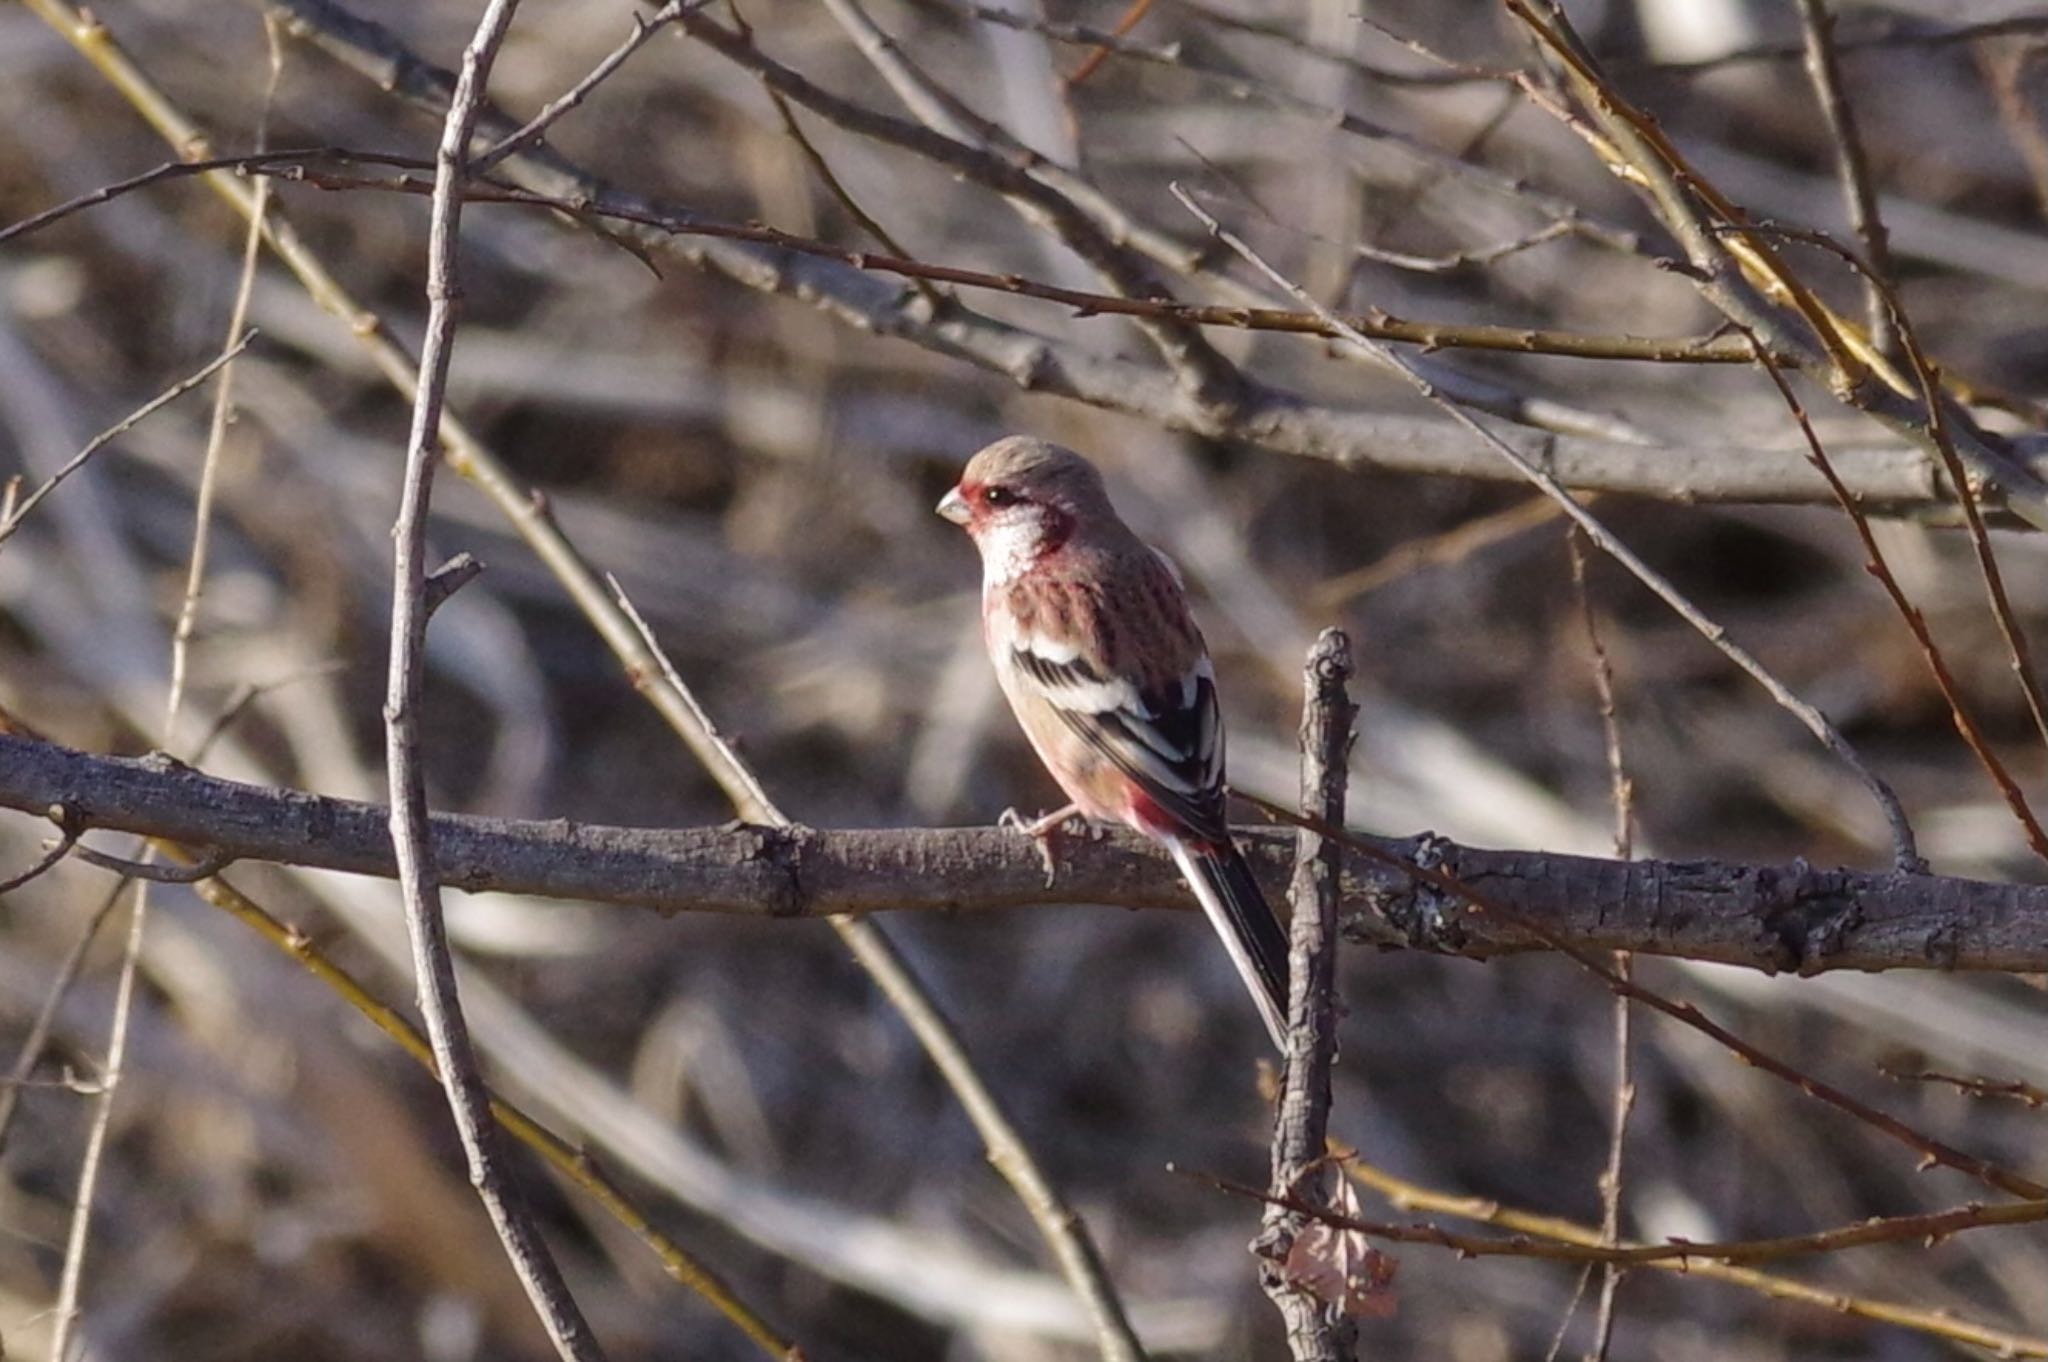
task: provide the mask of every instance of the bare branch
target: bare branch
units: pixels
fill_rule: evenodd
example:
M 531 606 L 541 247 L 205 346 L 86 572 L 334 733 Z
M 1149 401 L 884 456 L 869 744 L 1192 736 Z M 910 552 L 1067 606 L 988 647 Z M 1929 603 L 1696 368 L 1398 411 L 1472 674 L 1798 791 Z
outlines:
M 1340 1174 L 1325 1161 L 1337 1019 L 1334 989 L 1342 847 L 1310 830 L 1301 830 L 1291 885 L 1290 990 L 1285 1067 L 1272 1144 L 1270 1185 L 1276 1194 L 1291 1193 L 1324 1212 L 1342 1206 Z M 1302 811 L 1327 823 L 1343 825 L 1356 708 L 1346 692 L 1352 669 L 1349 638 L 1339 630 L 1326 629 L 1313 647 L 1305 670 L 1305 700 L 1302 727 Z M 1308 1220 L 1290 1208 L 1271 1204 L 1253 1251 L 1264 1259 L 1260 1283 L 1286 1322 L 1289 1346 L 1297 1362 L 1340 1362 L 1355 1356 L 1353 1330 L 1323 1292 L 1312 1291 L 1287 1269 Z
M 1048 890 L 1035 847 L 1000 828 L 843 830 L 750 826 L 650 829 L 440 813 L 432 818 L 436 876 L 447 885 L 652 909 L 787 918 L 900 911 L 977 911 L 1079 901 L 1135 908 L 1193 908 L 1165 860 L 1134 834 L 1110 833 L 1068 847 L 1058 888 Z M 2048 970 L 2048 887 L 1931 876 L 1692 860 L 1623 862 L 1548 853 L 1470 849 L 1427 834 L 1414 839 L 1374 841 L 1384 855 L 1439 864 L 1525 921 L 1590 950 L 1621 949 L 1742 965 L 1768 972 L 1889 969 Z M 395 874 L 386 810 L 378 806 L 221 780 L 158 754 L 140 758 L 97 757 L 15 735 L 0 734 L 0 805 L 38 817 L 62 802 L 87 824 L 220 848 L 236 856 L 390 878 Z M 1480 957 L 1545 948 L 1535 933 L 1510 921 L 1468 911 L 1375 859 L 1353 854 L 1345 857 L 1345 930 L 1355 941 Z M 1236 834 L 1271 896 L 1281 895 L 1292 860 L 1292 834 L 1248 827 Z
M 1833 1287 L 1816 1286 L 1729 1263 L 1690 1257 L 1649 1261 L 1641 1266 L 1736 1285 L 1770 1298 L 1801 1302 L 1856 1318 L 1871 1320 L 1992 1349 L 2001 1356 L 2048 1357 L 2048 1339 L 2018 1334 L 1959 1317 L 1950 1311 L 1858 1296 Z M 1576 1245 L 1597 1246 L 1601 1237 L 1596 1229 L 1554 1216 L 1540 1215 L 1493 1200 L 1445 1193 L 1408 1181 L 1362 1161 L 1348 1158 L 1345 1169 L 1356 1181 L 1385 1195 L 1399 1209 L 1449 1215 L 1495 1225 L 1514 1234 Z
M 256 338 L 257 332 L 249 330 L 235 343 L 213 357 L 207 364 L 168 388 L 92 439 L 50 477 L 16 502 L 9 513 L 0 517 L 0 543 L 4 543 L 41 501 L 86 464 L 96 453 L 163 407 L 199 386 L 241 354 Z
M 1806 48 L 1806 66 L 1835 145 L 1838 169 L 1850 222 L 1862 244 L 1873 277 L 1866 282 L 1866 326 L 1873 344 L 1881 354 L 1895 355 L 1898 341 L 1883 286 L 1893 275 L 1887 233 L 1879 209 L 1876 187 L 1854 113 L 1844 90 L 1834 37 L 1835 20 L 1825 0 L 1797 0 Z
M 63 805 L 53 805 L 46 814 L 59 830 L 61 836 L 37 860 L 26 869 L 0 882 L 0 897 L 13 892 L 45 874 L 73 852 L 84 829 Z
M 586 100 L 596 89 L 660 31 L 679 18 L 686 2 L 696 8 L 706 0 L 669 0 L 650 15 L 632 14 L 632 30 L 625 40 L 564 94 L 547 104 L 533 118 L 486 149 L 472 155 L 469 167 L 471 176 L 482 176 L 506 157 L 540 141 L 551 125 Z
M 497 50 L 509 29 L 518 0 L 490 0 L 467 48 L 439 141 L 427 263 L 429 308 L 394 538 L 389 674 L 384 714 L 391 809 L 389 823 L 412 950 L 417 994 L 436 1065 L 466 1156 L 472 1181 L 512 1265 L 560 1357 L 578 1362 L 600 1362 L 603 1354 L 563 1280 L 503 1155 L 488 1096 L 460 1006 L 455 971 L 435 877 L 419 723 L 428 603 L 425 523 L 440 446 L 441 415 L 459 308 L 459 230 L 470 138 Z
M 1713 1261 L 1728 1263 L 1766 1262 L 1866 1246 L 1938 1239 L 1975 1229 L 2033 1224 L 2048 1220 L 2048 1201 L 2035 1199 L 1989 1205 L 1970 1203 L 1942 1211 L 1869 1219 L 1817 1232 L 1765 1239 L 1718 1242 L 1695 1242 L 1676 1239 L 1660 1244 L 1599 1244 L 1516 1235 L 1508 1237 L 1465 1235 L 1431 1225 L 1376 1222 L 1314 1209 L 1298 1196 L 1268 1193 L 1217 1178 L 1218 1187 L 1337 1227 L 1396 1242 L 1435 1245 L 1469 1257 L 1516 1257 L 1635 1266 Z
M 189 865 L 165 866 L 150 860 L 139 860 L 120 857 L 78 845 L 76 855 L 82 862 L 119 875 L 126 879 L 147 883 L 188 884 L 195 883 L 212 877 L 238 859 L 234 854 L 216 849 L 208 849 Z

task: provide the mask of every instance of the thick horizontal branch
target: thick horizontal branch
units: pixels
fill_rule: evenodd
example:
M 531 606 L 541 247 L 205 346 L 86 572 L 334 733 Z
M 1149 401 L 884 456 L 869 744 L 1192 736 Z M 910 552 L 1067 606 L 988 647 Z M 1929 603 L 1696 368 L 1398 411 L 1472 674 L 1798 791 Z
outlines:
M 447 886 L 579 899 L 652 909 L 793 918 L 908 910 L 971 910 L 1081 902 L 1140 908 L 1193 908 L 1170 862 L 1140 838 L 1121 832 L 1063 839 L 1058 883 L 1048 887 L 1036 845 L 1001 828 L 829 830 L 745 826 L 651 829 L 443 814 L 434 819 L 436 874 Z M 1925 876 L 1699 861 L 1613 861 L 1545 853 L 1473 849 L 1426 834 L 1406 840 L 1375 839 L 1384 850 L 1446 872 L 1545 932 L 1586 948 L 1630 950 L 1777 970 L 1932 968 L 2016 971 L 2048 970 L 2048 888 Z M 112 759 L 0 733 L 0 806 L 69 823 L 166 838 L 219 857 L 287 863 L 385 877 L 395 874 L 385 808 L 222 780 L 163 756 Z M 1353 851 L 1344 864 L 1344 927 L 1354 941 L 1477 957 L 1541 948 L 1532 936 Z M 1292 833 L 1250 828 L 1240 835 L 1272 899 L 1280 900 L 1292 859 Z

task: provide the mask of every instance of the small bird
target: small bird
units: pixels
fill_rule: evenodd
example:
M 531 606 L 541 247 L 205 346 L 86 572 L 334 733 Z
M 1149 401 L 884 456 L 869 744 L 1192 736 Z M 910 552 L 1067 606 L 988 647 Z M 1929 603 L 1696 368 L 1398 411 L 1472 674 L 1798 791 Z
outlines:
M 1180 575 L 1169 559 L 1137 537 L 1115 512 L 1098 469 L 1077 453 L 1040 439 L 1012 435 L 977 451 L 936 511 L 968 531 L 983 559 L 983 632 L 999 682 L 1035 752 L 1073 804 L 1023 828 L 1041 842 L 1074 811 L 1099 821 L 1121 821 L 1167 847 L 1221 938 L 1277 1046 L 1284 1048 L 1289 942 L 1229 832 L 1225 816 L 1224 739 L 1211 660 L 1189 608 Z

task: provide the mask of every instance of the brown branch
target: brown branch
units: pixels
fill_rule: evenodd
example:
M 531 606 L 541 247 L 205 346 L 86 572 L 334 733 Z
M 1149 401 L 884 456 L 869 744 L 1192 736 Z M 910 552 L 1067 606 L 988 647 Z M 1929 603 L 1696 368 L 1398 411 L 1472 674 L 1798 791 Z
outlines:
M 241 354 L 256 339 L 257 331 L 249 330 L 199 369 L 174 384 L 89 441 L 70 459 L 25 496 L 11 497 L 11 503 L 0 515 L 0 543 L 4 543 L 44 498 L 80 469 L 99 451 L 163 407 L 197 387 Z M 159 167 L 168 172 L 172 167 Z
M 894 275 L 918 282 L 945 283 L 1063 305 L 1076 317 L 1115 316 L 1334 339 L 1341 333 L 1314 313 L 1276 308 L 1198 304 L 1071 289 L 1012 272 L 996 273 L 917 259 L 905 253 L 829 179 L 828 187 L 862 227 L 888 246 L 887 252 L 864 251 L 762 225 L 722 222 L 679 211 L 655 211 L 615 197 L 547 194 L 485 182 L 465 186 L 464 201 L 523 205 L 582 219 L 630 223 L 674 237 L 702 237 L 761 244 L 844 265 L 858 271 Z M 1340 314 L 1345 324 L 1370 336 L 1431 350 L 1457 349 L 1631 362 L 1694 364 L 1745 364 L 1751 362 L 1749 343 L 1731 334 L 1661 337 L 1496 324 L 1451 323 L 1403 318 L 1377 310 Z M 334 190 L 372 190 L 428 196 L 432 181 L 407 175 L 375 179 L 313 168 L 318 164 L 360 164 L 426 171 L 430 164 L 411 157 L 322 146 L 170 163 L 76 197 L 0 229 L 0 243 L 37 231 L 75 213 L 169 180 L 225 169 L 266 175 Z M 828 172 L 805 139 L 799 142 L 821 176 Z M 777 108 L 787 103 L 770 89 Z
M 1270 1187 L 1277 1193 L 1290 1193 L 1325 1213 L 1338 1205 L 1340 1175 L 1325 1159 L 1336 1035 L 1335 968 L 1342 861 L 1342 846 L 1309 830 L 1300 830 L 1290 890 L 1290 992 L 1283 1082 L 1272 1141 Z M 1312 648 L 1305 671 L 1305 705 L 1300 731 L 1302 811 L 1329 824 L 1343 825 L 1356 709 L 1347 692 L 1353 667 L 1348 636 L 1326 628 Z M 1308 1222 L 1298 1211 L 1270 1204 L 1252 1251 L 1263 1259 L 1260 1284 L 1283 1318 L 1294 1362 L 1340 1362 L 1355 1357 L 1353 1331 L 1324 1292 L 1307 1288 L 1289 1260 Z
M 753 74 L 769 89 L 847 131 L 921 157 L 1000 194 L 1032 221 L 1045 227 L 1089 265 L 1120 294 L 1141 298 L 1171 298 L 1170 289 L 1143 256 L 1116 238 L 1059 189 L 1038 178 L 1027 158 L 961 140 L 937 129 L 873 110 L 825 89 L 766 54 L 744 36 L 697 12 L 684 12 L 677 21 L 691 37 Z M 1198 405 L 1223 401 L 1241 385 L 1236 371 L 1198 332 L 1177 321 L 1149 318 L 1142 327 Z
M 76 849 L 84 827 L 62 804 L 50 806 L 45 815 L 59 829 L 60 837 L 40 857 L 27 868 L 0 882 L 0 898 L 15 891 L 45 874 L 70 855 Z
M 1110 55 L 1111 48 L 1104 44 L 1097 44 L 1087 54 L 1074 71 L 1063 79 L 1064 86 L 1070 92 L 1089 79 Z M 1154 0 L 1131 0 L 1126 9 L 1110 30 L 1110 37 L 1119 40 L 1125 38 L 1142 20 L 1152 7 Z
M 1633 785 L 1625 763 L 1612 663 L 1600 632 L 1589 589 L 1586 552 L 1582 534 L 1572 526 L 1566 536 L 1572 588 L 1585 631 L 1609 775 L 1615 857 L 1626 862 L 1633 857 Z M 1605 1244 L 1619 1241 L 1627 1127 L 1636 1098 L 1631 1051 L 1632 1018 L 1629 998 L 1617 993 L 1612 1000 L 1613 1071 L 1611 1091 L 1608 1154 L 1597 1183 L 1602 1203 L 1601 1236 Z M 1604 1268 L 1596 1306 L 1593 1344 L 1586 1355 L 1587 1362 L 1605 1362 L 1611 1343 L 1619 1288 L 1624 1274 L 1619 1265 L 1609 1263 Z M 1632 957 L 1623 950 L 1611 956 L 1612 969 L 1623 979 L 1632 979 Z
M 1803 406 L 1777 366 L 1759 347 L 1759 361 L 1793 416 L 1807 442 L 1809 460 L 1826 477 L 1857 532 L 1871 575 L 1877 579 L 1914 639 L 1947 706 L 1953 725 L 2020 825 L 2027 842 L 2036 854 L 2048 860 L 2048 840 L 2026 797 L 1978 725 L 1928 627 L 1924 614 L 1911 602 L 1885 560 L 1863 512 L 1835 472 Z M 1991 582 L 1999 582 L 1995 562 L 1986 557 Z M 1988 538 L 1981 536 L 1981 522 L 1972 522 L 1988 555 Z M 2001 585 L 1993 599 L 2004 597 Z M 1965 506 L 1972 504 L 1965 489 Z
M 1345 931 L 1354 941 L 1480 958 L 1547 947 L 1525 922 L 1591 951 L 1621 949 L 1742 965 L 1771 972 L 1927 968 L 2030 972 L 2048 970 L 2048 887 L 1850 870 L 1695 861 L 1618 861 L 1534 852 L 1469 849 L 1428 835 L 1371 842 L 1378 855 L 1345 857 Z M 1078 902 L 1168 910 L 1194 907 L 1164 858 L 1134 834 L 1075 840 L 1063 855 L 1060 885 L 1048 890 L 1035 846 L 999 828 L 827 830 L 749 826 L 651 829 L 436 813 L 432 838 L 437 878 L 446 885 L 677 912 L 707 912 L 786 918 L 899 911 L 983 910 Z M 93 756 L 16 735 L 0 735 L 0 805 L 37 817 L 61 802 L 85 824 L 219 848 L 243 858 L 387 877 L 394 875 L 386 811 L 379 806 L 221 780 L 159 755 L 136 758 Z M 1383 863 L 1389 857 L 1404 865 L 1422 857 L 1511 912 L 1516 920 L 1469 910 Z M 1247 828 L 1238 835 L 1270 895 L 1281 895 L 1292 860 L 1292 836 L 1269 828 Z
M 469 167 L 471 175 L 484 175 L 501 160 L 541 140 L 550 126 L 582 103 L 658 32 L 678 19 L 685 3 L 701 6 L 707 0 L 670 0 L 650 15 L 632 14 L 632 30 L 627 37 L 563 95 L 545 105 L 534 117 L 487 148 L 471 155 Z
M 2020 1101 L 2029 1108 L 2038 1109 L 2048 1104 L 2048 1091 L 2020 1080 L 2003 1080 L 1955 1075 L 1930 1070 L 1913 1072 L 1899 1071 L 1881 1067 L 1880 1071 L 1895 1081 L 1944 1084 L 1976 1098 L 2002 1098 Z
M 1927 429 L 1962 510 L 1991 611 L 2002 638 L 2035 729 L 2044 746 L 2048 748 L 2048 707 L 2029 645 L 2012 606 L 1981 509 L 1981 492 L 1972 482 L 1950 424 L 1957 417 L 1895 288 L 1865 261 L 1823 233 L 1778 229 L 1787 237 L 1818 246 L 1842 259 L 1857 271 L 1883 302 L 1926 413 Z M 2041 832 L 2015 786 L 2006 795 L 2032 840 Z
M 1806 1234 L 1736 1241 L 1697 1242 L 1673 1239 L 1661 1244 L 1612 1244 L 1560 1241 L 1520 1234 L 1503 1237 L 1467 1235 L 1428 1224 L 1373 1221 L 1323 1210 L 1292 1194 L 1274 1194 L 1225 1179 L 1210 1179 L 1221 1190 L 1258 1200 L 1330 1226 L 1394 1242 L 1430 1245 L 1450 1249 L 1465 1257 L 1515 1257 L 1634 1266 L 1709 1261 L 1728 1263 L 1766 1262 L 1884 1244 L 1934 1241 L 1974 1229 L 2033 1224 L 2048 1220 L 2048 1200 L 2027 1200 L 1991 1205 L 1971 1203 L 1941 1211 L 1871 1219 Z
M 1954 1312 L 1858 1296 L 1836 1289 L 1815 1286 L 1732 1264 L 1690 1257 L 1644 1263 L 1642 1267 L 1727 1283 L 1776 1299 L 1801 1302 L 1852 1317 L 1866 1319 L 1995 1350 L 2001 1356 L 2048 1357 L 2048 1339 L 2017 1334 L 1955 1316 Z M 1573 1244 L 1598 1245 L 1598 1230 L 1561 1218 L 1533 1213 L 1488 1199 L 1446 1193 L 1408 1181 L 1359 1160 L 1347 1159 L 1344 1167 L 1354 1180 L 1381 1193 L 1401 1210 L 1430 1212 L 1488 1223 L 1519 1234 Z

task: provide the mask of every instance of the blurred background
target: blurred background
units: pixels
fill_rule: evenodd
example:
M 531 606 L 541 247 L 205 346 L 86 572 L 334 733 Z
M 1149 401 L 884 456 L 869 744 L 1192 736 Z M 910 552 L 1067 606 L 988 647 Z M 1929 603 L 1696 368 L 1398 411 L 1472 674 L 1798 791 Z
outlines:
M 1599 701 L 1561 519 L 1516 482 L 1395 473 L 1190 438 L 1139 418 L 1023 391 L 1006 376 L 528 210 L 472 207 L 452 405 L 597 568 L 613 574 L 790 816 L 820 826 L 971 824 L 1056 802 L 986 670 L 972 547 L 929 509 L 975 447 L 1013 430 L 1059 439 L 1102 463 L 1124 515 L 1184 565 L 1223 679 L 1236 784 L 1291 799 L 1301 658 L 1321 626 L 1352 630 L 1362 665 L 1354 821 L 1371 831 L 1608 856 L 1614 823 Z M 492 1078 L 582 1144 L 814 1359 L 1070 1358 L 1094 1348 L 1031 1226 L 917 1044 L 824 927 L 451 894 L 451 926 L 475 970 L 465 995 Z M 1570 130 L 1500 80 L 1470 79 L 1400 39 L 1490 70 L 1535 60 L 1505 11 L 1483 2 L 992 0 L 1013 26 L 948 0 L 874 0 L 864 13 L 943 88 L 1191 254 L 1204 231 L 1168 192 L 1174 181 L 1324 301 L 1406 317 L 1680 337 L 1716 326 L 1658 227 Z M 177 886 L 153 891 L 127 1061 L 95 1201 L 79 1355 L 102 1360 L 544 1356 L 465 1179 L 436 1088 L 293 962 Z M 1056 1181 L 1077 1202 L 1156 1349 L 1198 1357 L 1285 1355 L 1245 1251 L 1258 1211 L 1175 1169 L 1261 1181 L 1269 1121 L 1263 1038 L 1221 952 L 1193 918 L 1083 907 L 887 921 Z M 177 751 L 233 713 L 202 764 L 236 777 L 379 799 L 391 524 L 408 410 L 353 335 L 270 257 L 258 262 L 225 443 Z M 1843 62 L 1921 340 L 1944 367 L 2025 400 L 2047 399 L 2043 9 L 2011 3 L 1838 3 Z M 1594 979 L 1547 957 L 1475 963 L 1352 950 L 1334 1130 L 1373 1162 L 1425 1185 L 1598 1225 L 1615 1071 L 1610 1000 Z M 645 825 L 721 823 L 732 812 L 491 499 L 452 473 L 436 489 L 433 552 L 473 551 L 488 569 L 434 618 L 426 728 L 436 808 Z M 1599 516 L 1843 730 L 1898 788 L 1938 872 L 2029 881 L 2041 876 L 1834 506 L 1697 505 L 1603 495 Z M 61 743 L 118 753 L 159 746 L 211 400 L 201 391 L 143 422 L 61 487 L 0 550 L 0 703 Z M 220 351 L 241 270 L 243 223 L 198 181 L 134 192 L 0 247 L 0 471 L 36 484 L 111 423 Z M 1638 854 L 1882 866 L 1885 827 L 1856 780 L 1664 605 L 1597 557 L 1587 590 L 1613 668 Z M 1678 1029 L 1637 1025 L 1621 1229 L 1637 1238 L 1780 1235 L 1982 1195 Z M 2037 981 L 1905 975 L 1789 981 L 1649 960 L 1642 975 L 1948 1141 L 2023 1165 L 2044 1130 L 2030 1109 L 1885 1077 L 1886 1066 L 2048 1082 Z M 0 1157 L 0 1336 L 10 1357 L 43 1357 L 94 1096 L 49 1081 L 103 1064 L 127 904 L 87 932 L 112 877 L 70 862 L 0 902 L 0 1032 L 11 1055 L 78 949 L 36 1085 L 18 1089 Z M 1644 0 L 1567 6 L 1590 46 L 1725 192 L 1763 217 L 1845 231 L 1830 138 L 1802 66 L 1791 0 Z M 95 16 L 220 150 L 330 145 L 429 156 L 439 126 L 303 37 L 356 14 L 428 62 L 454 66 L 480 6 L 363 0 L 279 34 L 275 97 L 263 4 L 109 0 Z M 876 249 L 746 71 L 668 30 L 547 133 L 554 149 L 607 182 L 698 213 Z M 1754 369 L 1431 351 L 1439 384 L 1552 429 L 1666 446 L 1800 447 L 1778 395 Z M 129 103 L 37 9 L 0 7 L 0 220 L 11 221 L 175 158 Z M 1589 1350 L 1594 1309 L 1577 1267 L 1407 1248 L 1395 1316 L 1363 1324 L 1366 1354 L 1483 1362 Z M 850 197 L 920 259 L 1094 289 L 1092 272 L 983 186 L 798 110 L 799 126 Z M 1695 1277 L 1642 1271 L 1621 1283 L 1610 1357 L 1942 1357 L 1956 1342 Z M 753 1348 L 580 1196 L 521 1161 L 580 1299 L 614 1358 L 744 1358 Z M 2047 1334 L 2048 1247 L 2030 1230 L 1990 1231 L 1788 1265 L 1788 1278 Z M 1890 519 L 1875 532 L 2023 788 L 2042 789 L 2042 754 L 1961 534 Z M 274 204 L 346 290 L 413 347 L 423 320 L 424 201 L 284 183 Z M 234 880 L 396 1000 L 411 997 L 395 895 L 386 883 L 246 866 Z M 497 64 L 492 98 L 521 120 L 574 84 L 629 33 L 631 7 L 530 0 Z M 914 120 L 840 8 L 750 0 L 760 48 L 852 102 Z M 1438 420 L 1398 380 L 1310 338 L 1210 332 L 1243 371 L 1323 402 Z M 1080 351 L 1158 362 L 1135 327 L 1024 299 L 962 292 L 963 305 Z M 2035 533 L 1994 535 L 2023 626 L 2048 621 L 2048 553 Z M 1268 287 L 1213 253 L 1179 296 L 1235 304 Z M 1881 445 L 1885 433 L 1807 388 L 1824 439 Z M 48 826 L 7 818 L 0 867 L 29 865 Z M 1133 17 L 1129 46 L 1077 81 L 1098 33 Z M 1854 282 L 1818 255 L 1802 267 L 1847 312 Z

